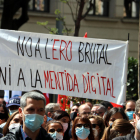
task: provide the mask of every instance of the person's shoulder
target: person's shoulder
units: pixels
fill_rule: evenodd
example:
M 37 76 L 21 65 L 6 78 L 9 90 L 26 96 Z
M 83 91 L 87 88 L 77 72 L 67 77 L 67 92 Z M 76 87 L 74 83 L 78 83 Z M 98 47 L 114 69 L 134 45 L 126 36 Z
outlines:
M 128 140 L 132 138 L 133 138 L 132 135 L 132 133 L 129 133 L 131 134 L 127 134 L 126 136 L 120 136 L 113 139 L 111 140 Z
M 111 140 L 127 140 L 126 137 L 127 136 L 118 136 L 120 137 L 116 137 Z
M 7 135 L 1 138 L 0 139 L 1 140 L 18 140 L 16 138 L 18 137 L 19 139 L 19 135 L 20 127 L 21 126 L 14 128 L 9 131 L 9 133 L 5 134 Z
M 9 132 L 7 135 L 1 138 L 0 139 L 1 140 L 16 140 L 16 137 L 15 136 L 10 134 Z

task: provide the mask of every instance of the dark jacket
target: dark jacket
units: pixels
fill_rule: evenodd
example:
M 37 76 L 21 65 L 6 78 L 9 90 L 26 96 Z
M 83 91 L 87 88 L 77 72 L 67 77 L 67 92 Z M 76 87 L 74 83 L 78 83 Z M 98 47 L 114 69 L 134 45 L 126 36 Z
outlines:
M 8 134 L 4 137 L 0 138 L 0 140 L 23 140 L 21 132 L 21 128 L 20 127 L 22 126 L 18 127 L 17 127 L 9 131 L 11 132 L 7 133 Z M 41 127 L 40 130 L 38 137 L 37 136 L 36 140 L 53 140 L 49 134 L 47 133 L 45 129 Z
M 113 140 L 135 140 L 134 136 L 135 132 L 136 131 L 132 130 L 131 133 L 126 135 L 127 136 L 122 136 L 114 138 Z

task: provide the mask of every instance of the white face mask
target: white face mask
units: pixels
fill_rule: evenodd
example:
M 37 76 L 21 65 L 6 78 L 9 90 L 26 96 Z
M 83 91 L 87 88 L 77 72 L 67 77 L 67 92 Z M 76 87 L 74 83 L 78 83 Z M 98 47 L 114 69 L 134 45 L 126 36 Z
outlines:
M 68 123 L 63 123 L 62 121 L 63 130 L 64 128 L 64 134 L 65 132 L 66 131 L 68 127 Z
M 10 125 L 8 129 L 10 130 L 16 127 L 19 127 L 20 125 L 20 123 L 14 123 Z
M 54 140 L 63 140 L 63 134 L 62 133 L 58 133 L 56 130 L 54 133 L 49 133 L 53 139 Z
M 137 123 L 136 127 L 140 133 L 140 118 Z
M 96 128 L 92 128 L 94 136 L 95 137 L 99 136 L 98 135 L 98 132 Z

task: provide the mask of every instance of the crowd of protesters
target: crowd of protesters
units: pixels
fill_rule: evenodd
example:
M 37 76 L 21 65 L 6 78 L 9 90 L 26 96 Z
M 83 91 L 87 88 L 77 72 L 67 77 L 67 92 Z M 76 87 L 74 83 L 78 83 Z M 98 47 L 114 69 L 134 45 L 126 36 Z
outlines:
M 26 93 L 20 98 L 10 98 L 7 104 L 3 99 L 0 99 L 0 134 L 1 140 L 140 140 L 140 99 L 136 101 L 131 100 L 127 101 L 125 105 L 121 108 L 113 107 L 111 103 L 103 100 L 100 104 L 92 104 L 89 102 L 82 104 L 78 104 L 80 103 L 75 104 L 71 107 L 70 114 L 68 112 L 61 110 L 60 105 L 56 103 L 50 103 L 46 105 L 46 101 L 44 96 L 41 92 L 37 91 L 31 91 Z

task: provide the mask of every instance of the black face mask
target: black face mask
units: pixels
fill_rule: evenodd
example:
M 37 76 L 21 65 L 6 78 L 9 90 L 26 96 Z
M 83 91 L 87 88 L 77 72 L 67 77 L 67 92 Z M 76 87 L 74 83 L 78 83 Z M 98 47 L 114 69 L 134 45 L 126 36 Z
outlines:
M 72 119 L 74 122 L 74 120 L 77 116 L 77 112 L 74 112 L 70 114 L 71 121 Z
M 4 113 L 0 113 L 0 119 L 2 120 L 6 118 L 6 114 Z

